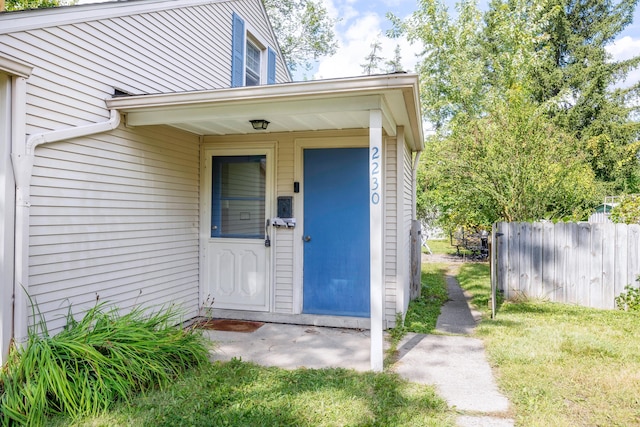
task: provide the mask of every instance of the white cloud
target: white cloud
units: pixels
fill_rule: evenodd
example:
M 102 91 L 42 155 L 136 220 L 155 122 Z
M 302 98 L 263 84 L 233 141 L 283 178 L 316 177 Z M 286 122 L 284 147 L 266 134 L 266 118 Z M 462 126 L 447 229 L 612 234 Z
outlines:
M 607 50 L 612 56 L 615 61 L 619 61 L 626 60 L 638 55 L 640 51 L 640 38 L 635 39 L 630 36 L 624 36 L 606 47 Z M 640 68 L 636 68 L 629 73 L 624 81 L 615 85 L 618 87 L 628 87 L 640 81 Z
M 630 36 L 625 36 L 621 38 L 616 40 L 612 44 L 607 46 L 607 51 L 612 55 L 615 60 L 622 60 L 629 59 L 634 56 L 638 55 L 640 51 L 640 39 L 634 39 Z
M 393 58 L 396 45 L 400 45 L 403 69 L 414 71 L 416 63 L 416 54 L 421 50 L 419 45 L 411 45 L 404 39 L 391 39 L 386 37 L 384 27 L 388 27 L 385 16 L 372 12 L 360 13 L 348 4 L 341 4 L 338 9 L 330 0 L 325 0 L 325 5 L 330 14 L 336 13 L 342 20 L 337 26 L 336 30 L 339 44 L 338 52 L 334 56 L 322 58 L 319 62 L 314 78 L 319 79 L 357 76 L 363 74 L 362 64 L 365 63 L 365 58 L 371 51 L 371 46 L 377 38 L 381 45 L 380 56 L 388 60 Z

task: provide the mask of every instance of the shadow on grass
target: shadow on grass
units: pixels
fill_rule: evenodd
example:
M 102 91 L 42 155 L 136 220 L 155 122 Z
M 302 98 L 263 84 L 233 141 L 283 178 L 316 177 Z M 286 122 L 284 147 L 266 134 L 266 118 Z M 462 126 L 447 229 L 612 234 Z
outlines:
M 136 400 L 129 409 L 123 407 L 122 416 L 127 420 L 138 419 L 142 422 L 127 425 L 164 426 L 187 425 L 212 426 L 224 425 L 239 426 L 277 426 L 364 425 L 378 426 L 397 425 L 417 426 L 424 425 L 452 425 L 445 401 L 436 396 L 432 388 L 411 384 L 392 373 L 361 373 L 344 369 L 301 369 L 290 371 L 277 368 L 266 368 L 236 360 L 228 362 L 216 362 L 193 372 L 178 384 L 165 391 L 158 391 Z

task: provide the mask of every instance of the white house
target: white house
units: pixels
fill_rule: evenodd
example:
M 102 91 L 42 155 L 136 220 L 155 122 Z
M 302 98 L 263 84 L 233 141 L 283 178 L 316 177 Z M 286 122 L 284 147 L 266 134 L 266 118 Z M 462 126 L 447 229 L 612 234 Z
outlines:
M 415 166 L 423 144 L 417 75 L 398 74 L 293 83 L 260 0 L 132 0 L 0 14 L 0 235 L 0 334 L 4 361 L 11 339 L 23 340 L 34 319 L 32 301 L 52 332 L 62 329 L 69 308 L 77 314 L 101 300 L 116 304 L 124 311 L 134 306 L 182 305 L 186 318 L 197 316 L 201 307 L 211 303 L 215 317 L 372 329 L 372 350 L 381 344 L 382 328 L 393 326 L 397 314 L 408 308 L 411 271 L 411 226 L 415 216 Z

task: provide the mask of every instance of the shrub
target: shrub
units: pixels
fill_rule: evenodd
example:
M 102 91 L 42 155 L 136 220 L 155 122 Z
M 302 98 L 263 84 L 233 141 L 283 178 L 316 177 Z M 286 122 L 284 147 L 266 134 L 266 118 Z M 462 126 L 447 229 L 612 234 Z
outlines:
M 620 310 L 631 311 L 640 311 L 640 289 L 632 287 L 630 284 L 625 287 L 625 291 L 615 298 L 616 305 Z
M 621 197 L 619 204 L 614 207 L 611 211 L 610 218 L 615 223 L 620 223 L 635 224 L 640 223 L 640 196 L 636 195 L 625 195 Z
M 167 384 L 170 380 L 189 367 L 201 364 L 207 360 L 208 351 L 205 340 L 200 332 L 175 327 L 177 312 L 172 307 L 147 315 L 139 307 L 124 315 L 119 315 L 116 309 L 106 310 L 103 302 L 95 306 L 79 321 L 68 315 L 66 329 L 54 336 L 50 336 L 43 321 L 30 330 L 28 340 L 22 348 L 13 349 L 5 366 L 0 373 L 0 420 L 3 426 L 17 424 L 42 425 L 49 415 L 62 414 L 75 418 L 87 415 L 97 415 L 118 400 L 128 401 L 134 393 Z

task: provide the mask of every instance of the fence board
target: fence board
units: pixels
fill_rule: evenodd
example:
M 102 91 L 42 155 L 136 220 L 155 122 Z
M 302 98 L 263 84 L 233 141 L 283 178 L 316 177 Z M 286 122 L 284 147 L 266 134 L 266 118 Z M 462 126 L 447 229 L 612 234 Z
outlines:
M 496 278 L 495 276 L 497 290 L 505 292 L 506 286 L 505 282 L 508 275 L 508 252 L 502 257 L 495 257 L 494 262 L 497 266 Z M 496 225 L 495 242 L 496 242 L 494 254 L 504 251 L 508 242 L 509 236 L 509 228 L 507 223 L 499 223 Z
M 494 268 L 495 281 L 498 288 L 504 291 L 506 298 L 511 299 L 518 297 L 541 298 L 552 301 L 570 303 L 599 308 L 615 309 L 615 296 L 619 295 L 628 283 L 638 288 L 637 277 L 640 272 L 640 225 L 633 225 L 598 223 L 510 223 L 502 222 L 494 224 L 494 233 L 502 233 L 495 237 L 496 244 Z
M 602 288 L 603 284 L 602 280 L 603 272 L 603 243 L 604 235 L 603 224 L 599 223 L 591 223 L 591 245 L 589 253 L 590 262 L 589 263 L 589 276 L 588 291 L 585 291 L 586 295 L 586 302 L 582 305 L 588 305 L 599 308 L 603 308 L 603 295 Z
M 628 226 L 628 237 L 627 280 L 623 287 L 628 284 L 637 285 L 636 279 L 638 275 L 638 271 L 640 268 L 640 258 L 639 260 L 640 253 L 639 249 L 640 243 L 640 225 L 636 224 L 632 224 Z
M 533 289 L 539 289 L 541 293 L 544 293 L 543 278 L 544 280 L 543 259 L 543 253 L 542 249 L 543 239 L 543 229 L 541 223 L 533 223 L 531 226 L 530 239 L 531 237 L 531 274 L 530 287 Z
M 544 295 L 548 298 L 554 300 L 556 287 L 555 286 L 555 251 L 551 250 L 544 250 L 545 247 L 554 247 L 555 243 L 555 229 L 553 223 L 542 223 L 542 240 L 540 250 L 542 262 L 542 284 Z
M 628 256 L 628 228 L 627 224 L 615 224 L 616 234 L 615 240 L 616 244 L 615 249 L 616 253 L 615 258 L 615 285 L 614 294 L 619 295 L 623 290 L 627 282 Z
M 567 255 L 568 251 L 567 240 L 567 231 L 564 223 L 555 224 L 555 243 L 553 248 L 554 256 L 554 265 L 555 269 L 553 287 L 554 285 L 554 291 L 552 301 L 561 301 L 565 300 L 567 271 Z
M 509 230 L 507 244 L 509 255 L 507 255 L 507 271 L 508 269 L 507 279 L 505 283 L 505 296 L 508 298 L 513 298 L 517 295 L 514 294 L 518 288 L 520 271 L 519 270 L 519 258 L 520 260 L 519 251 L 519 224 L 516 223 L 508 224 Z
M 531 295 L 531 283 L 530 285 L 531 277 L 531 224 L 527 223 L 520 223 L 519 240 L 519 261 L 520 265 L 519 284 L 519 288 L 524 294 Z

